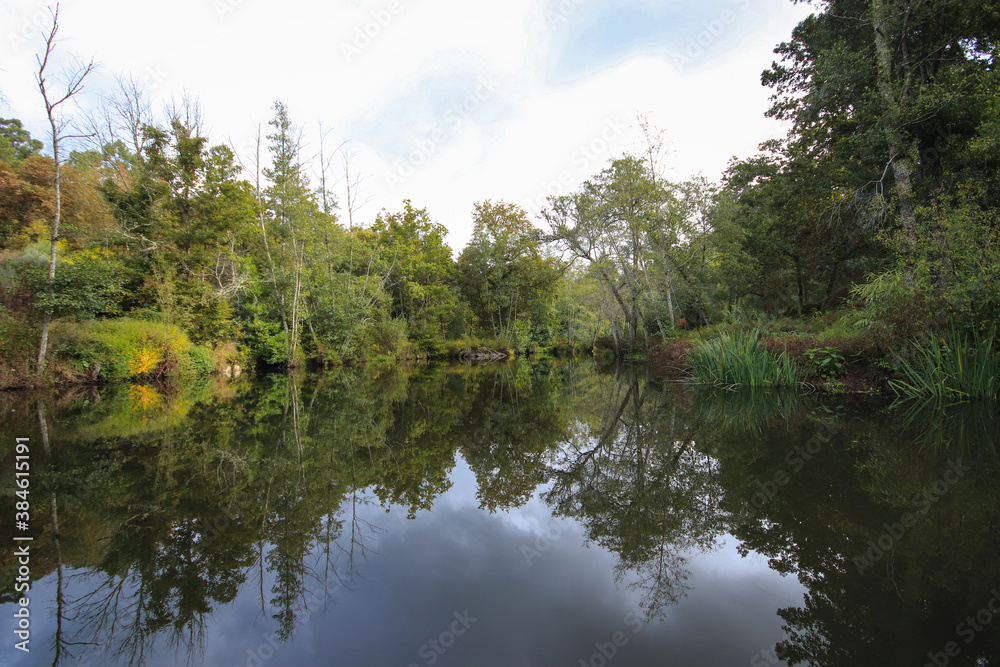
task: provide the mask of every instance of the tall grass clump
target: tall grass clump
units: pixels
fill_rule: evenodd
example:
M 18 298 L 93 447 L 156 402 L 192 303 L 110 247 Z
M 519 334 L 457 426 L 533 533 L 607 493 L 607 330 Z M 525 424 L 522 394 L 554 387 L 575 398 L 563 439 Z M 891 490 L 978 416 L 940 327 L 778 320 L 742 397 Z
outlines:
M 702 383 L 723 386 L 772 387 L 796 387 L 802 380 L 803 372 L 784 351 L 778 355 L 772 355 L 763 347 L 761 333 L 753 330 L 748 332 L 739 331 L 726 333 L 695 348 L 688 356 L 696 380 Z
M 900 369 L 905 379 L 889 383 L 900 396 L 955 401 L 982 399 L 997 401 L 1000 397 L 1000 353 L 997 349 L 997 331 L 995 327 L 985 334 L 975 330 L 972 335 L 958 334 L 954 331 L 948 336 L 933 336 L 925 342 L 913 342 L 914 353 L 910 359 L 900 358 Z

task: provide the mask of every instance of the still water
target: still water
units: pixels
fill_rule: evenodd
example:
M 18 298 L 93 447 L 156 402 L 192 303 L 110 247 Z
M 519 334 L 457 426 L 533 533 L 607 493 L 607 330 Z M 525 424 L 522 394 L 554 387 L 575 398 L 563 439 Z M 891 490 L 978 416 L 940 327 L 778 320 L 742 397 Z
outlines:
M 7 665 L 143 665 L 547 666 L 1000 665 L 1000 487 L 997 483 L 998 418 L 995 407 L 892 405 L 882 399 L 697 389 L 653 378 L 644 367 L 597 368 L 591 363 L 540 362 L 472 367 L 432 366 L 409 371 L 270 376 L 231 384 L 209 383 L 162 392 L 140 385 L 59 395 L 0 397 L 4 495 L 0 515 L 0 663 Z M 15 522 L 15 438 L 30 443 L 30 524 L 26 533 Z M 18 551 L 29 544 L 29 653 L 18 649 Z

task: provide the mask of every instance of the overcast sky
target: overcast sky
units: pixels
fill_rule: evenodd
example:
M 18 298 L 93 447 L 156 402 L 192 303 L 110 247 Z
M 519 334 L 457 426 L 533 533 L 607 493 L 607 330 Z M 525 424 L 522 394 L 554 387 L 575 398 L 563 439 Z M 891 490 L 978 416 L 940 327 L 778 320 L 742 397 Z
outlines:
M 513 201 L 535 214 L 550 194 L 566 194 L 607 165 L 608 160 L 642 146 L 634 121 L 639 113 L 666 133 L 671 177 L 681 179 L 699 172 L 715 181 L 732 156 L 748 157 L 760 141 L 782 135 L 786 128 L 764 117 L 770 91 L 760 86 L 760 74 L 774 59 L 773 49 L 811 9 L 785 0 L 478 0 L 188 0 L 141 2 L 134 0 L 62 0 L 59 64 L 71 64 L 70 56 L 98 61 L 100 69 L 88 85 L 81 104 L 94 106 L 120 73 L 142 80 L 157 107 L 186 94 L 199 98 L 210 139 L 248 153 L 259 123 L 267 124 L 274 99 L 284 100 L 305 138 L 304 158 L 318 153 L 318 123 L 327 128 L 329 148 L 347 142 L 356 155 L 353 168 L 364 176 L 360 222 L 369 223 L 382 207 L 397 211 L 406 197 L 449 228 L 451 248 L 459 251 L 470 237 L 472 204 L 488 199 Z M 44 114 L 33 77 L 42 28 L 48 25 L 47 3 L 30 0 L 0 0 L 0 116 L 22 118 L 34 137 L 45 140 Z

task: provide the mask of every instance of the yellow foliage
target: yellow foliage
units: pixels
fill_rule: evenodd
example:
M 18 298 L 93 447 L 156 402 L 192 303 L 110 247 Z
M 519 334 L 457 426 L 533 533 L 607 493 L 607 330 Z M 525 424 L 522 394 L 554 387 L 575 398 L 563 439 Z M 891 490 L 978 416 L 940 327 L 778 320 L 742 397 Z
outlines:
M 146 346 L 146 340 L 143 340 L 140 347 L 132 349 L 128 363 L 129 375 L 141 375 L 149 372 L 156 368 L 162 359 L 162 349 L 158 347 L 152 348 Z
M 162 402 L 162 395 L 154 389 L 144 385 L 131 385 L 129 389 L 129 399 L 133 410 L 145 413 L 159 409 Z

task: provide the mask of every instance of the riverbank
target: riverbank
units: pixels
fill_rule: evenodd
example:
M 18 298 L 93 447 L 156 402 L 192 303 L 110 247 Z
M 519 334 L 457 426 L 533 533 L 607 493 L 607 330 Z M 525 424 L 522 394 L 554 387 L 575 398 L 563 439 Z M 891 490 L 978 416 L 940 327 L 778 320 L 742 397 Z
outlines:
M 692 379 L 691 355 L 711 341 L 729 336 L 752 335 L 759 339 L 759 347 L 775 359 L 786 355 L 798 371 L 800 381 L 812 389 L 832 394 L 859 393 L 865 394 L 891 392 L 891 382 L 902 378 L 899 369 L 899 360 L 911 345 L 908 341 L 894 339 L 870 325 L 858 311 L 844 310 L 797 318 L 787 317 L 768 322 L 716 325 L 679 331 L 673 339 L 659 341 L 650 349 L 648 357 L 652 365 L 665 377 L 676 379 Z
M 946 390 L 948 399 L 996 398 L 996 382 L 989 373 L 1000 362 L 994 333 L 972 338 L 929 336 L 921 342 L 902 338 L 865 318 L 863 311 L 844 309 L 803 317 L 717 325 L 680 330 L 667 340 L 655 336 L 633 360 L 647 363 L 654 377 L 728 387 L 789 387 L 832 394 L 899 394 L 907 383 L 920 389 L 907 395 L 932 395 L 945 376 L 950 382 L 974 365 L 973 390 L 959 385 Z M 173 325 L 123 318 L 114 320 L 56 321 L 52 328 L 49 362 L 43 375 L 34 375 L 35 340 L 30 326 L 7 332 L 0 344 L 0 390 L 34 389 L 133 382 L 175 384 L 193 376 L 234 377 L 259 366 L 248 349 L 233 341 L 208 345 L 192 343 L 187 333 Z M 551 346 L 514 350 L 502 341 L 464 337 L 428 350 L 407 343 L 394 355 L 375 350 L 369 355 L 326 363 L 304 356 L 295 368 L 357 367 L 375 371 L 417 363 L 448 362 L 475 364 L 504 362 L 520 357 L 529 358 L 594 356 L 598 361 L 614 362 L 613 352 L 599 339 L 590 350 L 558 340 Z M 714 375 L 705 371 L 705 358 L 716 367 Z
M 232 377 L 241 374 L 249 364 L 246 354 L 240 351 L 235 343 L 194 344 L 186 331 L 175 325 L 128 318 L 80 321 L 61 319 L 53 321 L 49 335 L 47 363 L 41 375 L 36 372 L 38 337 L 37 326 L 11 318 L 8 314 L 0 323 L 0 390 L 39 389 L 57 386 L 80 386 L 108 384 L 118 382 L 178 382 L 187 377 L 216 375 Z
M 293 364 L 270 365 L 254 358 L 251 348 L 237 340 L 195 344 L 191 334 L 172 324 L 128 318 L 77 321 L 69 318 L 55 320 L 50 330 L 47 361 L 43 374 L 35 373 L 40 326 L 30 320 L 12 317 L 9 313 L 0 313 L 0 391 L 44 389 L 56 387 L 93 386 L 124 382 L 177 383 L 194 376 L 235 377 L 260 367 L 268 370 L 297 368 L 316 369 L 347 367 L 375 370 L 423 362 L 487 363 L 552 354 L 558 356 L 586 353 L 581 347 L 561 346 L 515 350 L 501 340 L 463 337 L 428 349 L 407 342 L 392 353 L 374 346 L 365 354 L 352 357 L 303 355 Z

